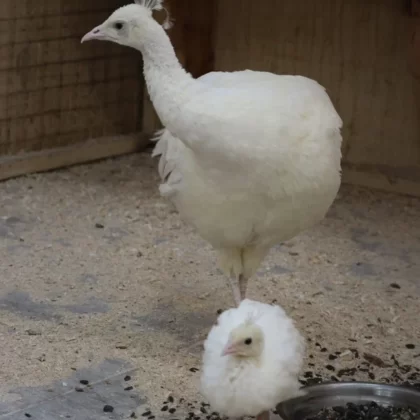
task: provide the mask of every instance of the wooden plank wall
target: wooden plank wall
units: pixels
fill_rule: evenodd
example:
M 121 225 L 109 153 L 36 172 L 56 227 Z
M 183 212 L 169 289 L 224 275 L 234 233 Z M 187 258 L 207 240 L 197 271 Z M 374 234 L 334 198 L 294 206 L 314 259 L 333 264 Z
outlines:
M 412 53 L 413 21 L 405 0 L 376 0 L 367 2 L 363 0 L 321 0 L 302 3 L 289 0 L 234 0 L 218 1 L 215 36 L 215 69 L 229 71 L 243 69 L 267 70 L 278 73 L 299 74 L 314 78 L 326 87 L 344 121 L 344 144 L 343 149 L 345 168 L 344 179 L 355 183 L 404 192 L 420 194 L 420 123 L 418 85 L 409 64 Z
M 135 132 L 140 129 L 141 123 L 142 90 L 143 80 L 140 74 L 140 55 L 132 50 L 108 43 L 97 43 L 80 44 L 80 39 L 83 34 L 104 20 L 113 10 L 122 5 L 121 0 L 45 0 L 41 1 L 23 0 L 0 0 L 0 156 L 65 147 L 83 142 L 89 139 Z

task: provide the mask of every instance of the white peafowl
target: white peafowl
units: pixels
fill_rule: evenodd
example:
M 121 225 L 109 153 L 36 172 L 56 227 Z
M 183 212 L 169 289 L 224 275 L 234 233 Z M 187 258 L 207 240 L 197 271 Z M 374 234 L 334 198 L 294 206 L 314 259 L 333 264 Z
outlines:
M 154 155 L 160 155 L 159 171 L 163 181 L 160 187 L 161 194 L 172 201 L 183 219 L 192 225 L 200 235 L 219 252 L 221 269 L 229 277 L 235 301 L 238 305 L 246 295 L 248 279 L 254 274 L 272 246 L 288 240 L 323 219 L 336 196 L 340 185 L 341 137 L 340 131 L 342 122 L 323 87 L 313 80 L 301 76 L 279 75 L 259 71 L 212 72 L 196 80 L 181 67 L 167 33 L 168 21 L 162 26 L 152 17 L 152 11 L 163 9 L 162 0 L 137 0 L 132 4 L 118 9 L 103 23 L 84 36 L 82 42 L 90 40 L 107 40 L 138 49 L 143 55 L 145 79 L 150 97 L 165 129 L 160 132 Z
M 227 310 L 219 316 L 218 323 L 212 328 L 205 343 L 201 381 L 201 391 L 212 407 L 222 415 L 234 418 L 246 416 L 258 416 L 257 420 L 268 419 L 269 410 L 274 408 L 280 402 L 303 395 L 298 378 L 303 362 L 305 347 L 304 339 L 281 307 L 244 299 L 238 308 Z

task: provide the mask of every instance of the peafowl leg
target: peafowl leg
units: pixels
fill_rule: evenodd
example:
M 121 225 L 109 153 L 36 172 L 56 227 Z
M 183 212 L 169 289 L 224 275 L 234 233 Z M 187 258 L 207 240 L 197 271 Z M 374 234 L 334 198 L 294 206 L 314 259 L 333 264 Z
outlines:
M 268 420 L 270 419 L 270 415 L 269 411 L 265 411 L 261 413 L 256 417 L 256 420 Z
M 247 279 L 243 274 L 239 275 L 239 280 L 238 278 L 240 294 L 240 299 L 243 300 L 246 298 L 246 293 L 248 281 L 248 277 Z
M 234 300 L 236 305 L 237 305 L 238 307 L 242 300 L 244 300 L 246 296 L 246 294 L 248 279 L 246 278 L 241 274 L 237 278 L 233 276 L 229 279 L 230 284 L 232 291 Z
M 241 298 L 241 294 L 240 283 L 236 277 L 232 276 L 229 279 L 229 281 L 231 288 L 234 300 L 236 305 L 239 306 L 240 303 L 242 299 Z

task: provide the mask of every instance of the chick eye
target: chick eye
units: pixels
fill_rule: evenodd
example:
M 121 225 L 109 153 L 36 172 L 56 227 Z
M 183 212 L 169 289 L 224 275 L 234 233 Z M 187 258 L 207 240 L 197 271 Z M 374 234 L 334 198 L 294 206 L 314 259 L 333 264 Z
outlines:
M 252 339 L 251 338 L 247 338 L 244 342 L 247 346 L 248 345 L 252 344 Z
M 114 28 L 118 30 L 121 30 L 123 27 L 123 23 L 119 22 L 118 22 L 114 24 Z

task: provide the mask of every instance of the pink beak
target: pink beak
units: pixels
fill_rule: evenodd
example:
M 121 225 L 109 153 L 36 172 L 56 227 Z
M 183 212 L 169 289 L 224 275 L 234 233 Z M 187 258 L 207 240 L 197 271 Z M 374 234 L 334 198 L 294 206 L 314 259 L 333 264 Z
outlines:
M 230 355 L 236 353 L 236 349 L 235 345 L 228 343 L 222 352 L 221 356 L 225 356 Z
M 97 40 L 102 40 L 106 38 L 105 34 L 102 31 L 101 26 L 98 26 L 91 31 L 84 35 L 82 39 L 81 38 L 81 43 L 82 43 L 96 39 Z

